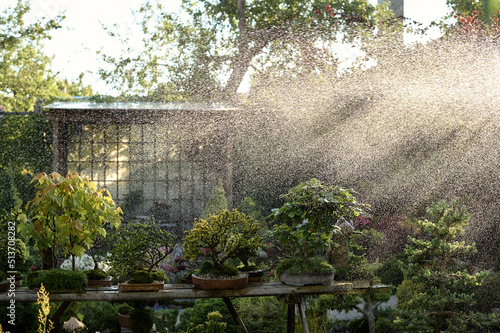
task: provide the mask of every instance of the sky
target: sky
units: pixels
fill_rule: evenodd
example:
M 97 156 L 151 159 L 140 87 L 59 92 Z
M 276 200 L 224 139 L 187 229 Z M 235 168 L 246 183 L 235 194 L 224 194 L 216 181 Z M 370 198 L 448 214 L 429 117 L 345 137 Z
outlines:
M 27 21 L 43 17 L 52 18 L 61 13 L 66 14 L 66 19 L 62 22 L 63 28 L 52 33 L 53 38 L 45 43 L 45 52 L 49 55 L 53 55 L 53 69 L 61 78 L 65 78 L 70 81 L 76 79 L 80 73 L 85 72 L 84 83 L 93 85 L 94 91 L 102 93 L 110 93 L 105 84 L 98 79 L 97 72 L 98 68 L 102 66 L 101 57 L 96 51 L 102 51 L 107 54 L 118 56 L 122 46 L 113 38 L 107 35 L 102 26 L 111 27 L 114 23 L 124 27 L 132 26 L 135 21 L 132 10 L 137 9 L 146 0 L 32 0 L 32 10 Z M 405 0 L 405 17 L 426 24 L 450 12 L 446 5 L 446 0 Z M 181 0 L 164 0 L 163 4 L 167 10 L 174 11 L 179 10 Z M 1 0 L 0 10 L 16 4 L 18 0 Z M 132 40 L 140 35 L 131 33 Z M 405 40 L 412 41 L 408 35 Z M 378 0 L 369 0 L 375 4 Z M 436 31 L 432 36 L 437 37 Z

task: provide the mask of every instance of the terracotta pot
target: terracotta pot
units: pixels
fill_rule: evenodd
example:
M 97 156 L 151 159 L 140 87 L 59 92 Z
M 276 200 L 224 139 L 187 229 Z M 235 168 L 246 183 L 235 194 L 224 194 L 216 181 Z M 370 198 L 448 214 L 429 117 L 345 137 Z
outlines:
M 281 274 L 280 279 L 281 282 L 287 285 L 294 286 L 319 285 L 329 285 L 333 283 L 334 277 L 334 273 L 314 273 L 292 274 L 288 273 L 288 271 L 286 271 Z
M 248 274 L 240 274 L 240 276 L 234 278 L 222 279 L 209 279 L 198 277 L 192 274 L 192 278 L 194 286 L 200 289 L 207 290 L 213 290 L 236 289 L 241 289 L 245 288 L 248 282 Z
M 129 329 L 131 329 L 132 325 L 130 319 L 130 317 L 131 316 L 118 313 L 118 318 L 120 326 Z

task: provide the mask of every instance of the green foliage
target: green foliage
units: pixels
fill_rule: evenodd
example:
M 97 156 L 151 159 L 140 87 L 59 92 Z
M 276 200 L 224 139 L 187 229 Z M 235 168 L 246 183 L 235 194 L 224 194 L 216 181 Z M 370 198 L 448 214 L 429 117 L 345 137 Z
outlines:
M 238 269 L 234 266 L 227 263 L 222 264 L 222 266 L 216 270 L 215 270 L 213 262 L 208 260 L 204 260 L 201 264 L 200 266 L 199 273 L 201 276 L 209 276 L 217 278 L 218 277 L 223 276 L 221 277 L 227 276 L 231 277 L 232 276 L 237 276 L 239 273 Z
M 0 236 L 0 265 L 2 265 L 2 269 L 7 271 L 9 266 L 9 261 L 11 261 L 11 258 L 14 257 L 14 262 L 16 267 L 20 267 L 26 260 L 29 254 L 27 248 L 25 244 L 21 239 L 15 238 L 12 236 L 9 237 L 6 232 Z
M 120 333 L 121 329 L 117 320 L 118 312 L 118 305 L 114 305 L 109 302 L 89 301 L 79 303 L 78 312 L 83 318 L 81 320 L 85 323 L 88 332 L 97 332 Z
M 136 270 L 129 274 L 129 278 L 128 282 L 133 284 L 134 283 L 139 283 L 137 284 L 146 283 L 152 283 L 156 281 L 160 281 L 163 282 L 165 277 L 163 271 L 155 270 L 151 271 L 143 270 Z
M 222 182 L 219 180 L 212 190 L 211 195 L 202 212 L 199 219 L 206 219 L 212 215 L 217 215 L 221 212 L 228 209 L 227 201 L 224 190 Z
M 334 268 L 323 259 L 319 258 L 310 258 L 307 260 L 303 260 L 300 258 L 295 258 L 291 259 L 287 258 L 281 261 L 278 265 L 276 269 L 276 274 L 279 276 L 286 271 L 291 274 L 314 273 L 332 273 L 335 271 Z
M 376 276 L 380 279 L 382 283 L 386 285 L 399 286 L 403 282 L 404 278 L 403 272 L 401 270 L 398 262 L 404 259 L 404 254 L 397 254 L 392 256 L 385 260 L 381 267 L 378 268 L 375 272 Z
M 470 307 L 473 303 L 472 287 L 481 285 L 487 275 L 487 271 L 479 272 L 472 272 L 470 267 L 467 263 L 467 257 L 477 252 L 474 245 L 467 245 L 462 241 L 456 239 L 464 234 L 464 229 L 470 217 L 465 206 L 460 206 L 459 199 L 454 199 L 449 203 L 442 201 L 433 204 L 426 209 L 430 219 L 417 221 L 422 233 L 422 239 L 409 238 L 409 243 L 404 250 L 408 260 L 408 264 L 401 263 L 400 267 L 408 281 L 403 283 L 398 289 L 398 293 L 401 298 L 401 303 L 398 308 L 395 325 L 408 331 L 439 331 L 470 325 Z
M 133 308 L 132 306 L 126 303 L 121 305 L 118 308 L 118 313 L 125 315 L 129 315 Z
M 154 322 L 158 332 L 164 332 L 168 330 L 168 332 L 175 332 L 176 328 L 177 318 L 179 314 L 179 309 L 162 309 L 164 310 L 159 310 L 155 312 Z
M 50 38 L 50 33 L 60 28 L 60 23 L 64 17 L 60 16 L 50 20 L 38 21 L 31 24 L 26 24 L 25 19 L 31 8 L 29 3 L 19 0 L 16 6 L 7 8 L 1 13 L 0 20 L 0 60 L 0 104 L 6 107 L 9 112 L 15 111 L 20 112 L 32 111 L 38 99 L 47 101 L 56 97 L 63 97 L 68 96 L 59 90 L 57 81 L 50 69 L 51 58 L 43 53 L 43 42 Z
M 475 309 L 481 312 L 485 313 L 489 313 L 494 308 L 500 308 L 500 273 L 496 273 L 490 272 L 481 285 L 474 288 L 474 295 Z
M 8 307 L 9 303 L 0 303 L 0 324 L 3 328 L 5 332 L 11 331 L 12 332 L 36 332 L 38 324 L 37 318 L 39 306 L 33 302 L 16 302 L 16 318 L 15 325 L 10 325 L 8 322 L 10 319 L 8 315 L 10 311 Z
M 230 333 L 234 333 L 238 332 L 237 326 L 232 324 L 233 320 L 230 313 L 222 299 L 218 298 L 212 298 L 210 299 L 197 299 L 193 307 L 185 310 L 181 313 L 181 322 L 179 328 L 184 331 L 188 331 L 194 329 L 198 329 L 197 326 L 206 324 L 208 313 L 217 312 L 223 316 L 221 322 L 228 323 L 225 332 Z
M 363 214 L 367 206 L 357 202 L 355 197 L 351 194 L 352 190 L 337 187 L 322 185 L 320 181 L 314 178 L 309 181 L 301 183 L 279 198 L 286 200 L 283 206 L 277 209 L 273 209 L 274 219 L 284 223 L 275 225 L 271 235 L 276 238 L 285 246 L 289 255 L 299 255 L 305 260 L 309 259 L 312 250 L 325 251 L 330 244 L 333 232 L 338 232 L 337 221 L 343 218 L 349 220 Z
M 240 258 L 247 261 L 250 257 L 254 255 L 261 244 L 259 232 L 260 226 L 252 217 L 248 217 L 244 214 L 236 210 L 230 212 L 226 210 L 221 212 L 217 215 L 213 215 L 208 218 L 195 221 L 192 230 L 186 231 L 186 235 L 184 241 L 184 247 L 186 259 L 191 260 L 195 260 L 201 257 L 206 257 L 212 261 L 215 271 L 220 273 L 222 268 L 227 260 L 231 258 Z
M 103 280 L 109 277 L 109 274 L 105 272 L 101 269 L 94 269 L 90 270 L 87 270 L 83 272 L 86 274 L 88 280 Z
M 159 263 L 170 254 L 173 250 L 176 240 L 175 236 L 161 227 L 154 219 L 144 222 L 133 222 L 121 226 L 115 234 L 111 235 L 111 239 L 112 247 L 109 252 L 109 259 L 113 276 L 125 276 L 128 272 L 143 268 L 146 268 L 149 272 L 159 267 Z
M 234 305 L 238 313 L 243 320 L 249 332 L 286 332 L 286 313 L 284 304 L 279 302 L 276 297 L 244 297 L 242 298 L 237 298 Z
M 130 318 L 132 326 L 132 331 L 135 333 L 148 333 L 150 332 L 154 322 L 154 310 L 150 308 L 139 308 L 133 309 L 130 313 Z
M 40 288 L 42 283 L 48 291 L 69 290 L 73 290 L 77 292 L 82 292 L 84 291 L 88 281 L 85 273 L 78 271 L 74 271 L 55 269 L 56 270 L 36 271 L 29 274 L 27 280 L 27 285 L 29 289 Z
M 30 236 L 40 252 L 49 251 L 53 253 L 55 248 L 60 246 L 64 249 L 64 253 L 79 256 L 84 254 L 86 248 L 90 248 L 98 235 L 106 237 L 106 223 L 117 229 L 120 224 L 120 218 L 121 208 L 117 208 L 107 189 L 97 189 L 97 185 L 75 172 L 64 177 L 55 172 L 49 175 L 44 173 L 38 174 L 32 181 L 38 190 L 33 200 L 28 203 L 29 215 L 29 220 L 23 221 L 18 227 L 19 231 Z M 53 267 L 54 263 L 44 261 L 44 265 Z M 46 258 L 42 255 L 42 261 Z

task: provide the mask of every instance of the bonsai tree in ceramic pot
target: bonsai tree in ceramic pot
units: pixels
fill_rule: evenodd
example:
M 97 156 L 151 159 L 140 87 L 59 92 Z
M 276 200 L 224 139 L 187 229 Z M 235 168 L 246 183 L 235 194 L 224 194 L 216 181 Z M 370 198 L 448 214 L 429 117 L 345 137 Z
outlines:
M 259 248 L 260 244 L 258 233 L 260 226 L 255 220 L 236 210 L 230 211 L 225 210 L 216 215 L 212 215 L 206 219 L 201 219 L 195 222 L 192 229 L 186 232 L 186 236 L 184 240 L 185 257 L 189 260 L 196 260 L 202 257 L 207 259 L 202 265 L 200 271 L 195 275 L 193 275 L 193 283 L 203 288 L 197 281 L 201 279 L 221 279 L 225 280 L 232 279 L 243 281 L 235 288 L 245 287 L 248 275 L 243 273 L 238 273 L 237 268 L 227 263 L 231 259 L 237 259 L 239 256 L 247 262 L 251 254 Z M 221 286 L 219 289 L 234 288 L 230 286 Z M 247 237 L 247 241 L 242 240 L 243 237 Z
M 27 204 L 30 217 L 19 224 L 18 229 L 33 240 L 40 253 L 42 260 L 43 269 L 54 269 L 57 263 L 56 254 L 58 248 L 62 248 L 65 255 L 70 254 L 74 262 L 75 258 L 84 254 L 85 250 L 92 246 L 98 235 L 105 236 L 107 232 L 104 226 L 108 224 L 115 228 L 119 226 L 121 221 L 120 217 L 121 209 L 116 206 L 109 192 L 104 188 L 98 189 L 96 184 L 75 172 L 64 177 L 54 172 L 49 175 L 42 173 L 37 175 L 32 181 L 38 190 L 34 199 Z
M 367 205 L 360 204 L 352 194 L 353 190 L 324 185 L 314 178 L 309 181 L 301 183 L 291 189 L 288 193 L 281 196 L 285 201 L 282 207 L 273 210 L 274 220 L 282 223 L 274 225 L 271 235 L 279 241 L 290 258 L 281 262 L 276 271 L 281 272 L 280 280 L 285 275 L 295 275 L 300 272 L 305 273 L 320 273 L 325 275 L 324 283 L 320 280 L 314 283 L 325 284 L 330 284 L 333 279 L 334 268 L 321 258 L 312 259 L 316 253 L 325 253 L 332 242 L 332 236 L 341 229 L 335 224 L 345 219 L 351 220 L 365 212 Z M 298 278 L 299 283 L 304 279 Z
M 116 277 L 121 282 L 128 280 L 128 284 L 141 284 L 146 283 L 161 282 L 161 288 L 163 288 L 164 273 L 158 269 L 160 262 L 172 253 L 176 240 L 175 235 L 160 227 L 158 223 L 153 219 L 143 222 L 132 222 L 119 228 L 117 232 L 111 236 L 111 241 L 113 245 L 109 252 L 109 262 L 111 266 L 111 274 Z

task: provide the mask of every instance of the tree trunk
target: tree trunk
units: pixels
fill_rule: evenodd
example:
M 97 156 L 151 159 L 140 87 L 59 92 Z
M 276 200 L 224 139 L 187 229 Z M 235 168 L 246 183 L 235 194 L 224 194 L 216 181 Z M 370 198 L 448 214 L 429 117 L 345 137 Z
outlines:
M 42 261 L 42 269 L 46 269 L 50 270 L 51 269 L 55 269 L 57 266 L 57 259 L 55 255 L 52 247 L 40 250 L 40 254 Z

